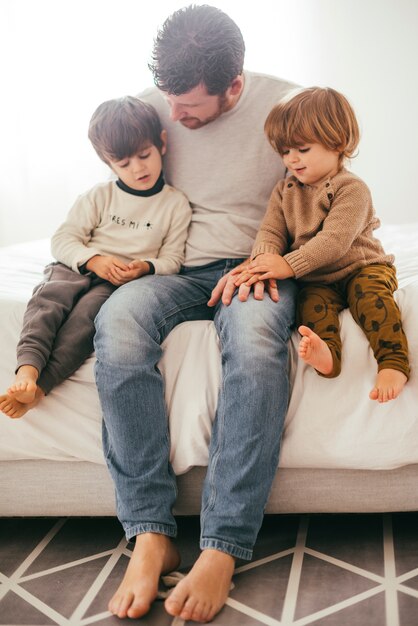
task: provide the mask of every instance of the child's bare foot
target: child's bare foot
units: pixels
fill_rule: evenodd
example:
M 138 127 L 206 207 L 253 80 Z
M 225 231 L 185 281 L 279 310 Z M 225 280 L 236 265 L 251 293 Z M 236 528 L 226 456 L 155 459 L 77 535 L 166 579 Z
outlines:
M 379 371 L 377 377 L 375 385 L 369 395 L 370 399 L 383 403 L 396 398 L 401 392 L 407 380 L 406 375 L 397 370 L 387 368 Z
M 184 579 L 179 582 L 165 602 L 165 608 L 170 615 L 177 616 L 185 621 L 210 622 L 223 607 L 228 597 L 232 576 L 234 571 L 235 561 L 233 557 L 217 550 L 208 549 L 203 551 L 190 572 Z
M 299 332 L 302 336 L 299 346 L 299 356 L 307 363 L 313 367 L 322 374 L 327 375 L 331 373 L 333 368 L 333 361 L 331 352 L 327 344 L 315 333 L 309 328 L 309 327 L 301 325 L 298 329 Z
M 14 383 L 11 385 L 7 391 L 7 395 L 20 403 L 27 404 L 31 404 L 35 399 L 37 388 L 37 382 L 39 375 L 38 369 L 30 365 L 23 365 L 18 369 Z
M 7 415 L 9 417 L 14 419 L 22 417 L 25 414 L 31 409 L 35 407 L 45 395 L 43 391 L 40 387 L 36 387 L 35 396 L 33 401 L 29 403 L 20 402 L 7 394 L 0 396 L 0 411 Z
M 160 534 L 146 533 L 137 536 L 134 550 L 123 580 L 118 589 L 110 601 L 108 607 L 109 611 L 120 618 L 140 618 L 149 611 L 152 603 L 157 598 L 159 578 L 161 574 L 167 573 L 177 568 L 180 562 L 180 555 L 169 537 Z

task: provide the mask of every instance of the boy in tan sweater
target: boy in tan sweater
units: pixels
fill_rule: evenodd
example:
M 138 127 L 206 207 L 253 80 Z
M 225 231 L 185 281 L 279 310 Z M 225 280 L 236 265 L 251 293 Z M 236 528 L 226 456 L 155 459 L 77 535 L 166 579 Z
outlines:
M 150 274 L 172 274 L 178 272 L 184 259 L 185 243 L 192 211 L 185 194 L 164 183 L 162 169 L 162 157 L 166 149 L 166 131 L 162 129 L 159 117 L 154 107 L 134 97 L 129 96 L 103 102 L 94 113 L 89 126 L 89 137 L 98 155 L 119 178 L 99 184 L 78 198 L 64 222 L 52 237 L 51 248 L 56 261 L 45 268 L 43 282 L 36 287 L 25 313 L 21 335 L 17 348 L 16 378 L 5 394 L 0 396 L 0 410 L 11 418 L 20 418 L 57 385 L 74 372 L 93 351 L 94 319 L 101 306 L 117 287 Z
M 278 183 L 274 190 L 252 251 L 252 261 L 247 269 L 237 271 L 236 285 L 250 285 L 258 280 L 296 277 L 300 286 L 297 320 L 302 337 L 298 354 L 322 376 L 336 377 L 341 371 L 341 342 L 338 315 L 348 305 L 354 318 L 368 338 L 378 364 L 378 373 L 374 388 L 370 392 L 370 399 L 386 402 L 398 396 L 409 377 L 408 348 L 398 308 L 393 298 L 397 285 L 394 257 L 386 254 L 372 232 L 381 224 L 375 215 L 369 189 L 364 182 L 344 168 L 344 160 L 352 156 L 359 142 L 359 130 L 354 112 L 344 96 L 333 90 L 314 87 L 300 91 L 276 105 L 266 119 L 265 130 L 271 144 L 281 156 L 291 175 Z

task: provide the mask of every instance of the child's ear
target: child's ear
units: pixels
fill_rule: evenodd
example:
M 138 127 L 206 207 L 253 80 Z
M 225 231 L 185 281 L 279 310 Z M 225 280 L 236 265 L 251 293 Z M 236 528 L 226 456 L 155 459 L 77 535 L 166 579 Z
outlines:
M 163 155 L 166 153 L 167 135 L 167 131 L 163 129 L 160 136 L 162 144 L 161 147 L 161 155 Z

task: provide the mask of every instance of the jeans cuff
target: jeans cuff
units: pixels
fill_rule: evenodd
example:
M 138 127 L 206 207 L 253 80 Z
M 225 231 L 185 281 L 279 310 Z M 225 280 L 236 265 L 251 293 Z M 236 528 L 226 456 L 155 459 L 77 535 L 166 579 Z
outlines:
M 172 538 L 176 537 L 177 533 L 177 529 L 175 527 L 168 525 L 156 523 L 146 523 L 142 524 L 138 524 L 134 526 L 129 526 L 123 523 L 123 526 L 126 538 L 128 541 L 134 537 L 141 534 L 148 533 L 152 533 L 165 535 Z
M 210 549 L 214 549 L 225 553 L 236 558 L 250 561 L 252 558 L 253 551 L 222 540 L 209 538 L 201 538 L 200 545 L 201 550 Z

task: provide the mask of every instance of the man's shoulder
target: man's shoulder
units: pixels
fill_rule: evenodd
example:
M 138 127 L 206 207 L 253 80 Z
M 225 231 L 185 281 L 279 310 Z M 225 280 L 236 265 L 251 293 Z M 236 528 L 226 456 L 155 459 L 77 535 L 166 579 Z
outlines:
M 140 91 L 137 95 L 138 98 L 146 100 L 150 97 L 152 97 L 154 93 L 158 93 L 158 89 L 154 86 L 150 86 L 150 87 L 144 89 Z
M 137 95 L 138 98 L 152 105 L 158 109 L 159 106 L 164 103 L 163 97 L 160 91 L 154 86 L 149 87 L 143 90 L 139 93 Z
M 166 128 L 170 123 L 169 116 L 170 110 L 164 97 L 160 90 L 157 87 L 153 86 L 143 90 L 137 94 L 137 97 L 151 105 L 152 105 L 157 112 L 164 127 Z
M 300 88 L 300 85 L 288 80 L 272 75 L 264 73 L 245 70 L 245 76 L 249 83 L 251 91 L 256 92 L 270 93 L 278 99 L 293 90 Z
M 300 85 L 288 80 L 272 75 L 264 73 L 244 70 L 244 75 L 247 82 L 249 93 L 254 97 L 261 96 L 275 102 L 293 90 L 300 88 Z M 138 97 L 154 106 L 159 112 L 166 111 L 167 107 L 163 95 L 157 87 L 153 86 L 141 91 L 138 95 Z

